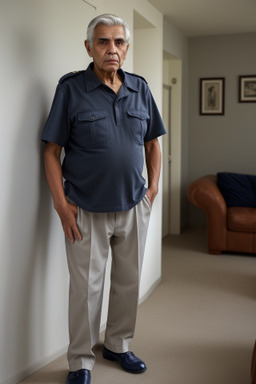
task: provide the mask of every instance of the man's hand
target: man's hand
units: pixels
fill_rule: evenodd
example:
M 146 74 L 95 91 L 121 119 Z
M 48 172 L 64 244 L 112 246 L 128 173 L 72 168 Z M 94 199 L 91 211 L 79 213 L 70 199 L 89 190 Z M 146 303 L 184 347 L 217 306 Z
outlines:
M 153 206 L 153 203 L 156 196 L 158 192 L 158 189 L 154 189 L 151 187 L 152 188 L 148 188 L 146 192 L 146 194 L 150 202 L 151 206 Z
M 56 210 L 60 218 L 65 235 L 71 242 L 72 243 L 76 240 L 82 240 L 82 237 L 77 225 L 77 215 L 78 209 L 76 205 L 68 203 L 64 206 L 56 208 Z

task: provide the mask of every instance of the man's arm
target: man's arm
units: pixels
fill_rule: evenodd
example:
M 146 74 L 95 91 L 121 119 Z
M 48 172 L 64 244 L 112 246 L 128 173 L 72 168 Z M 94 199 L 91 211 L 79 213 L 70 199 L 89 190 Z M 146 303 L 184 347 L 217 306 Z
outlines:
M 148 176 L 148 188 L 147 193 L 146 193 L 151 203 L 152 206 L 154 201 L 154 200 L 158 192 L 158 188 L 160 175 L 161 165 L 161 151 L 158 139 L 157 138 L 150 141 L 146 142 L 145 143 L 145 150 L 146 164 Z
M 63 228 L 65 234 L 70 240 L 73 243 L 75 239 L 81 240 L 82 237 L 77 226 L 76 220 L 77 214 L 77 207 L 74 205 L 67 202 L 64 191 L 63 184 L 61 163 L 60 158 L 62 147 L 54 143 L 48 142 L 44 154 L 44 159 L 46 175 L 49 186 L 53 200 L 54 206 L 61 220 Z

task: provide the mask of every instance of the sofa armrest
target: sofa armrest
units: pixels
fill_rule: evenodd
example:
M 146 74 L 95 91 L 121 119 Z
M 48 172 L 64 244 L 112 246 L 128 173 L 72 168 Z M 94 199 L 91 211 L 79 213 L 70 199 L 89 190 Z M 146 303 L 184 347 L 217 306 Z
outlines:
M 207 175 L 194 181 L 188 186 L 187 191 L 188 198 L 196 207 L 203 209 L 206 214 L 207 218 L 208 240 L 208 248 L 210 253 L 218 254 L 226 249 L 227 229 L 227 208 L 226 203 L 217 185 L 217 179 L 216 175 Z
M 251 384 L 256 384 L 256 341 L 255 341 L 252 355 L 251 364 Z
M 188 186 L 187 193 L 189 200 L 196 206 L 204 210 L 207 214 L 221 216 L 224 221 L 225 219 L 225 225 L 226 223 L 227 207 L 224 199 L 217 185 L 217 177 L 214 175 L 208 175 L 198 179 L 194 181 Z

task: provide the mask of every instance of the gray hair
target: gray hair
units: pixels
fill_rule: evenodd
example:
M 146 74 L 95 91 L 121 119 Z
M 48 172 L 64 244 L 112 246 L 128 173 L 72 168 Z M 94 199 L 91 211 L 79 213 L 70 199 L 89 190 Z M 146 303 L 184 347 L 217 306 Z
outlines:
M 95 28 L 100 24 L 111 26 L 119 25 L 123 27 L 124 28 L 125 36 L 125 40 L 126 44 L 130 44 L 130 36 L 131 36 L 129 28 L 125 21 L 119 17 L 113 14 L 102 14 L 92 19 L 88 26 L 87 31 L 87 40 L 92 48 L 93 44 L 93 39 Z

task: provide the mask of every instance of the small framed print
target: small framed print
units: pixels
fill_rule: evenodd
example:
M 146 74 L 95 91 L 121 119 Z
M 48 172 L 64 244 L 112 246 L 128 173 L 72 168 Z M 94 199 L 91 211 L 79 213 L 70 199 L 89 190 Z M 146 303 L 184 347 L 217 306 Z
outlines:
M 239 102 L 256 102 L 256 75 L 248 75 L 246 76 L 239 76 Z
M 222 78 L 200 78 L 200 115 L 224 115 L 224 107 L 225 85 L 225 78 L 221 77 Z

